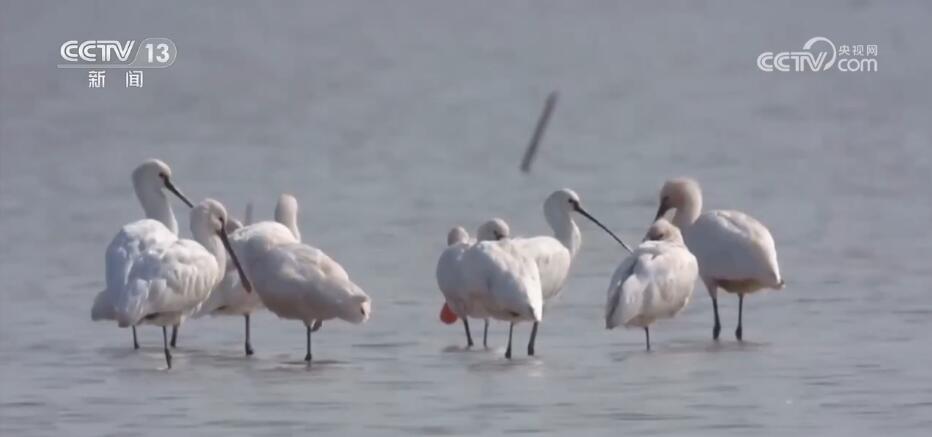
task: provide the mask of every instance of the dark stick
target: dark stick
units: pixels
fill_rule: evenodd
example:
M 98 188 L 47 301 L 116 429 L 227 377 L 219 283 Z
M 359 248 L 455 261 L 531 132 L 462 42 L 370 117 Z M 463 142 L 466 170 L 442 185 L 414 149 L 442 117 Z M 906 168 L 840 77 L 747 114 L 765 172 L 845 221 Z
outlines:
M 530 170 L 531 164 L 535 156 L 544 132 L 549 122 L 550 117 L 555 106 L 557 99 L 558 93 L 555 90 L 548 95 L 542 112 L 538 120 L 536 127 L 521 164 L 521 170 L 527 174 Z

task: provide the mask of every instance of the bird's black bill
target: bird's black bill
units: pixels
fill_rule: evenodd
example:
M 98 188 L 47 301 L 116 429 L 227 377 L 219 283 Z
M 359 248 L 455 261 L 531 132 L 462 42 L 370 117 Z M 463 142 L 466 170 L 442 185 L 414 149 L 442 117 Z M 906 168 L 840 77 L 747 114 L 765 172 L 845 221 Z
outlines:
M 164 184 L 167 189 L 182 200 L 189 208 L 193 208 L 194 204 L 182 193 L 180 192 L 166 176 L 164 179 Z
M 654 221 L 655 221 L 663 216 L 670 208 L 666 199 L 665 197 L 664 199 L 662 199 L 657 211 L 656 216 L 655 214 Z
M 245 273 L 237 257 L 234 252 L 232 247 L 224 230 L 220 230 L 218 233 L 225 248 L 229 254 L 239 274 L 242 286 L 248 292 L 252 292 L 252 286 L 245 274 Z
M 582 208 L 582 207 L 577 204 L 575 207 L 575 211 L 581 214 L 601 228 L 611 236 L 621 245 L 629 252 L 632 252 L 631 248 L 618 237 L 610 230 Z

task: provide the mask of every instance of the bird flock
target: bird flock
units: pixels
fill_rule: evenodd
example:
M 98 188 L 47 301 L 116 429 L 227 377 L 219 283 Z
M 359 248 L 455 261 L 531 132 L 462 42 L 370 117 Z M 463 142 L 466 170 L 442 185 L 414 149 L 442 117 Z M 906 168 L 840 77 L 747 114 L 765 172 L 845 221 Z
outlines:
M 714 314 L 713 339 L 718 340 L 721 328 L 718 306 L 718 290 L 738 294 L 739 306 L 736 339 L 742 340 L 743 297 L 758 290 L 783 288 L 773 237 L 765 226 L 747 214 L 732 210 L 702 211 L 702 194 L 698 182 L 687 177 L 668 180 L 660 189 L 658 209 L 641 243 L 632 249 L 584 208 L 578 194 L 569 189 L 554 190 L 543 203 L 543 214 L 553 234 L 530 237 L 514 237 L 507 222 L 495 217 L 479 226 L 474 240 L 462 226 L 454 226 L 447 235 L 447 247 L 440 253 L 435 272 L 438 287 L 444 299 L 439 318 L 448 325 L 462 320 L 468 348 L 474 345 L 468 319 L 484 320 L 483 346 L 488 347 L 489 320 L 507 321 L 510 330 L 504 357 L 511 359 L 514 326 L 524 321 L 532 325 L 526 354 L 533 357 L 540 322 L 564 287 L 583 240 L 574 218 L 580 216 L 594 223 L 629 252 L 610 277 L 605 308 L 605 327 L 643 328 L 647 350 L 651 350 L 649 326 L 657 320 L 674 317 L 689 304 L 697 278 L 702 280 L 712 300 Z M 286 193 L 279 196 L 273 221 L 253 222 L 250 204 L 242 222 L 229 215 L 222 203 L 208 198 L 194 205 L 175 184 L 168 164 L 151 158 L 132 171 L 132 184 L 146 218 L 122 226 L 105 251 L 105 288 L 96 295 L 91 310 L 92 321 L 108 320 L 132 329 L 134 348 L 138 349 L 137 325 L 161 326 L 166 364 L 170 369 L 179 326 L 187 319 L 208 316 L 242 316 L 244 320 L 244 349 L 247 356 L 255 354 L 250 339 L 250 314 L 264 308 L 281 318 L 302 322 L 306 335 L 306 362 L 312 363 L 311 337 L 326 322 L 337 318 L 356 325 L 366 322 L 372 314 L 372 300 L 338 263 L 319 249 L 302 242 L 298 221 L 298 200 Z M 174 195 L 190 209 L 189 226 L 193 239 L 181 239 L 169 196 Z M 668 210 L 676 210 L 670 220 L 666 218 Z M 167 327 L 173 327 L 170 342 Z

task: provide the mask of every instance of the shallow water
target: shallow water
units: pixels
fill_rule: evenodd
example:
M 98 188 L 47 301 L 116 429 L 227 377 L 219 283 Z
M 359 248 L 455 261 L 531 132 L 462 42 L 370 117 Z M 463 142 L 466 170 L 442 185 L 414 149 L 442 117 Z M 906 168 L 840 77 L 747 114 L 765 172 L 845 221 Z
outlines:
M 929 223 L 932 60 L 927 56 L 932 10 L 926 3 L 849 1 L 818 4 L 662 3 L 436 4 L 432 2 L 309 4 L 288 12 L 265 6 L 130 6 L 100 2 L 63 5 L 3 4 L 0 15 L 0 276 L 0 435 L 134 435 L 327 434 L 626 433 L 724 435 L 824 435 L 923 434 L 932 427 L 932 312 Z M 449 228 L 458 223 L 473 228 L 493 214 L 507 219 L 518 235 L 547 232 L 539 204 L 555 187 L 574 187 L 590 211 L 630 241 L 640 238 L 656 206 L 656 192 L 665 177 L 689 174 L 703 182 L 706 207 L 743 209 L 769 225 L 776 239 L 787 289 L 751 296 L 745 304 L 744 344 L 733 339 L 737 299 L 722 298 L 723 340 L 711 341 L 711 304 L 702 287 L 680 317 L 654 325 L 651 352 L 644 352 L 641 331 L 604 331 L 601 317 L 608 278 L 624 253 L 592 225 L 582 222 L 584 244 L 565 290 L 542 324 L 535 358 L 524 355 L 529 326 L 516 328 L 516 360 L 502 359 L 507 327 L 496 322 L 490 334 L 491 349 L 463 350 L 462 326 L 442 326 L 433 269 Z M 329 322 L 314 337 L 315 364 L 303 365 L 304 327 L 261 313 L 253 321 L 254 358 L 243 358 L 241 318 L 194 319 L 182 327 L 174 368 L 166 372 L 157 328 L 140 328 L 141 351 L 132 351 L 129 331 L 88 320 L 93 295 L 103 287 L 103 250 L 119 226 L 141 215 L 128 181 L 132 166 L 152 155 L 171 163 L 177 184 L 193 198 L 216 197 L 239 215 L 247 200 L 255 200 L 259 217 L 269 217 L 278 192 L 293 192 L 302 204 L 300 223 L 305 238 L 340 261 L 374 300 L 374 318 L 361 327 Z M 128 90 L 115 69 L 105 90 L 88 89 L 84 72 L 56 69 L 59 45 L 67 39 L 171 37 L 181 55 L 170 69 L 146 72 L 144 88 Z M 879 45 L 877 73 L 761 73 L 754 65 L 760 51 L 796 50 L 817 34 L 842 42 Z M 525 177 L 516 170 L 540 105 L 551 88 L 562 94 L 533 173 Z

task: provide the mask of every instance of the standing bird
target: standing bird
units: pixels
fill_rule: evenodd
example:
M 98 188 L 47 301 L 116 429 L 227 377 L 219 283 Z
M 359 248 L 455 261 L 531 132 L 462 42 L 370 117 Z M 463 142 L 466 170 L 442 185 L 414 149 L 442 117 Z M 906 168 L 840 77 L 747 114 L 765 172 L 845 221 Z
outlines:
M 678 313 L 689 303 L 698 273 L 697 260 L 688 250 L 678 229 L 662 217 L 650 227 L 644 241 L 616 269 L 609 284 L 605 318 L 606 328 L 610 330 L 620 325 L 627 327 L 640 327 L 644 329 L 647 350 L 650 350 L 649 325 L 658 319 L 674 317 Z
M 744 295 L 766 288 L 781 289 L 785 286 L 779 269 L 774 241 L 768 229 L 756 219 L 742 212 L 730 210 L 713 210 L 702 213 L 702 195 L 698 182 L 689 178 L 668 179 L 660 191 L 660 203 L 655 219 L 661 217 L 670 209 L 676 209 L 672 222 L 681 230 L 687 246 L 699 262 L 699 275 L 704 283 L 713 302 L 714 318 L 713 338 L 718 339 L 721 327 L 718 313 L 717 290 L 721 288 L 728 292 L 738 294 L 739 300 L 738 324 L 735 333 L 737 339 L 742 340 L 742 315 Z
M 509 239 L 495 241 L 480 241 L 468 248 L 463 254 L 459 265 L 463 287 L 471 297 L 473 304 L 480 306 L 484 316 L 510 322 L 509 339 L 504 358 L 511 359 L 513 329 L 515 324 L 522 321 L 541 322 L 543 315 L 543 299 L 541 291 L 541 277 L 534 259 L 528 256 Z
M 179 324 L 184 317 L 195 312 L 223 277 L 228 253 L 238 270 L 246 290 L 252 290 L 230 245 L 225 232 L 226 211 L 220 203 L 212 199 L 206 199 L 191 210 L 190 227 L 194 240 L 182 239 L 155 245 L 140 255 L 129 273 L 124 287 L 116 292 L 115 317 L 121 327 L 149 324 L 162 326 L 164 350 L 167 366 L 172 368 L 166 326 Z
M 472 347 L 473 343 L 468 322 L 468 317 L 480 318 L 484 319 L 483 347 L 487 347 L 487 340 L 489 321 L 488 316 L 480 305 L 469 295 L 469 291 L 465 288 L 461 272 L 460 263 L 462 256 L 468 248 L 475 244 L 477 240 L 471 240 L 465 228 L 458 226 L 450 230 L 447 238 L 448 248 L 444 250 L 439 259 L 436 270 L 437 283 L 446 300 L 441 311 L 441 320 L 445 323 L 450 324 L 455 323 L 458 318 L 462 318 L 467 339 L 467 347 Z M 477 235 L 478 241 L 494 241 L 509 237 L 510 230 L 506 222 L 499 218 L 494 218 L 482 224 L 478 229 Z
M 232 262 L 227 262 L 224 276 L 222 280 L 198 312 L 197 317 L 209 314 L 214 316 L 221 315 L 243 316 L 245 323 L 245 353 L 248 357 L 254 354 L 250 337 L 250 317 L 253 312 L 263 306 L 258 293 L 252 293 L 243 288 L 238 272 Z M 275 224 L 281 224 L 281 226 L 252 225 L 238 226 L 231 230 L 228 222 L 228 229 L 229 239 L 235 250 L 241 251 L 246 249 L 239 247 L 240 241 L 245 240 L 250 233 L 261 232 L 281 234 L 276 237 L 271 237 L 283 242 L 300 242 L 300 235 L 297 225 L 298 204 L 296 199 L 290 194 L 281 194 L 275 210 Z M 251 220 L 251 207 L 247 207 L 247 220 Z
M 288 242 L 289 229 L 278 223 L 264 222 L 245 227 L 235 233 L 234 247 L 241 255 L 250 280 L 266 308 L 281 318 L 302 321 L 306 328 L 307 350 L 305 361 L 311 363 L 311 333 L 319 330 L 324 321 L 337 318 L 356 324 L 365 322 L 371 316 L 371 300 L 363 290 L 350 280 L 345 270 L 337 263 L 320 250 L 299 242 L 291 235 Z
M 581 205 L 579 196 L 573 191 L 568 189 L 554 191 L 545 201 L 543 207 L 545 217 L 555 236 L 541 236 L 529 238 L 511 239 L 515 246 L 536 262 L 540 277 L 540 281 L 545 307 L 559 294 L 568 276 L 572 261 L 581 246 L 581 234 L 570 213 L 577 212 L 590 220 L 610 235 L 627 250 L 632 251 L 625 243 L 584 209 Z M 534 350 L 539 321 L 535 321 L 532 330 L 527 350 L 528 355 L 534 355 Z
M 178 226 L 165 190 L 169 191 L 180 199 L 189 207 L 194 206 L 171 181 L 172 172 L 168 165 L 158 159 L 150 159 L 139 165 L 132 173 L 132 180 L 135 193 L 144 211 L 146 218 L 124 225 L 111 241 L 105 252 L 105 270 L 106 288 L 95 297 L 91 312 L 92 321 L 115 320 L 115 301 L 127 284 L 130 271 L 143 253 L 155 246 L 175 242 L 178 238 Z M 134 349 L 139 349 L 135 326 L 132 327 Z M 174 347 L 177 334 L 177 326 L 173 327 L 172 346 Z

